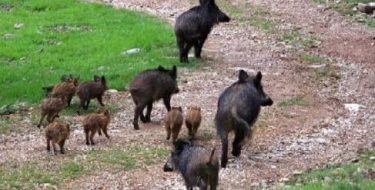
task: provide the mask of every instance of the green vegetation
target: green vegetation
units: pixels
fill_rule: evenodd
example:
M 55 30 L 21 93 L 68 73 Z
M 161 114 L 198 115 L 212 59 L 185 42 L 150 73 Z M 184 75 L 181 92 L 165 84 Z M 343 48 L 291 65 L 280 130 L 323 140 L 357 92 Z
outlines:
M 317 0 L 311 0 L 316 3 L 323 4 L 325 3 L 334 8 L 339 12 L 344 15 L 348 15 L 352 16 L 356 14 L 358 13 L 352 9 L 359 3 L 364 3 L 375 2 L 372 0 L 343 0 L 337 1 Z M 365 22 L 369 27 L 371 27 L 375 28 L 375 19 L 372 18 L 368 15 L 367 15 L 360 18 L 361 22 Z
M 248 4 L 244 6 L 237 6 L 233 5 L 230 1 L 226 0 L 220 0 L 216 3 L 218 3 L 220 8 L 222 8 L 224 12 L 227 12 L 230 16 L 231 17 L 241 21 L 241 24 L 247 24 L 249 23 L 250 25 L 260 29 L 264 32 L 268 33 L 273 31 L 274 29 L 274 23 L 268 18 L 267 17 L 271 16 L 270 11 L 265 8 Z M 247 19 L 244 15 L 250 13 L 251 13 L 251 20 Z
M 34 189 L 41 185 L 46 184 L 57 187 L 66 180 L 72 180 L 84 175 L 89 175 L 99 171 L 110 169 L 109 171 L 113 172 L 126 171 L 138 168 L 143 168 L 150 165 L 163 162 L 169 153 L 167 148 L 159 146 L 152 147 L 148 147 L 137 145 L 130 145 L 126 147 L 117 147 L 107 150 L 100 150 L 92 149 L 85 153 L 84 156 L 74 157 L 74 153 L 69 153 L 63 157 L 51 155 L 48 159 L 53 159 L 49 161 L 44 160 L 39 163 L 24 163 L 24 165 L 20 166 L 8 163 L 9 164 L 0 165 L 0 189 Z
M 141 13 L 124 10 L 117 10 L 104 5 L 87 3 L 77 0 L 35 0 L 31 1 L 17 0 L 1 0 L 0 5 L 0 90 L 0 106 L 22 102 L 35 103 L 40 102 L 43 93 L 41 87 L 58 83 L 61 76 L 67 74 L 79 75 L 81 80 L 91 80 L 94 74 L 103 75 L 107 77 L 109 87 L 124 90 L 131 79 L 142 70 L 162 65 L 169 67 L 178 62 L 173 31 L 170 26 L 156 18 Z M 132 54 L 123 53 L 134 48 L 140 48 L 140 52 Z
M 296 106 L 306 106 L 307 104 L 307 102 L 300 97 L 292 97 L 294 98 L 287 99 L 280 102 L 278 104 L 279 107 L 283 107 Z
M 48 169 L 44 169 L 40 166 L 35 163 L 28 163 L 21 167 L 7 168 L 0 167 L 0 189 L 35 189 L 39 184 L 57 185 L 66 179 L 73 179 L 80 176 L 84 174 L 83 166 L 79 163 L 70 161 L 65 163 L 56 163 L 56 165 L 60 165 L 60 168 L 54 167 Z
M 287 190 L 344 190 L 370 190 L 375 189 L 375 162 L 373 159 L 375 156 L 375 151 L 367 151 L 360 155 L 359 161 L 356 163 L 352 163 L 344 165 L 340 165 L 332 166 L 322 169 L 315 170 L 298 176 L 293 177 L 292 181 L 288 185 Z
M 166 158 L 168 154 L 168 150 L 164 147 L 145 147 L 137 145 L 130 145 L 124 149 L 119 147 L 109 150 L 91 150 L 88 154 L 88 156 L 100 165 L 109 166 L 114 169 L 126 170 L 130 170 L 141 167 L 145 165 L 151 165 L 160 162 Z
M 321 64 L 325 62 L 326 60 L 324 58 L 318 57 L 320 56 L 305 53 L 301 53 L 303 54 L 299 54 L 301 55 L 299 56 L 302 61 L 308 64 Z
M 318 40 L 315 36 L 309 35 L 303 35 L 299 32 L 296 30 L 286 33 L 281 40 L 284 41 L 292 47 L 292 49 L 299 49 L 312 48 L 318 46 L 320 43 L 319 38 Z

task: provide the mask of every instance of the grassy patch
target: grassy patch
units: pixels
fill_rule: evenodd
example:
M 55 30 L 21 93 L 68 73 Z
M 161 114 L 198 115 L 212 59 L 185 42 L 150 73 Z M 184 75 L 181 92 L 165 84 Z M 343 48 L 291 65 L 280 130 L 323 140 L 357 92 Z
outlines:
M 44 168 L 35 163 L 28 163 L 23 166 L 19 167 L 10 168 L 0 167 L 0 189 L 34 189 L 38 187 L 38 185 L 46 184 L 54 186 L 58 185 L 67 179 L 74 179 L 78 177 L 83 175 L 86 171 L 81 163 L 70 161 L 65 162 L 56 162 L 53 167 Z
M 335 80 L 339 80 L 341 77 L 337 70 L 338 69 L 333 66 L 329 65 L 326 65 L 325 67 L 314 69 L 314 72 L 317 80 L 321 80 L 323 79 L 330 78 Z
M 271 15 L 269 11 L 265 8 L 248 4 L 241 6 L 235 6 L 228 0 L 219 0 L 218 3 L 222 8 L 224 12 L 227 12 L 230 17 L 235 18 L 235 19 L 240 21 L 240 24 L 248 24 L 248 23 L 253 26 L 260 29 L 264 32 L 268 33 L 273 31 L 275 27 L 275 23 L 272 22 L 269 18 Z M 251 13 L 251 17 L 250 19 L 244 14 L 248 14 L 250 12 Z
M 86 3 L 76 0 L 36 0 L 32 1 L 14 0 L 1 0 L 0 5 L 0 48 L 0 89 L 5 89 L 0 94 L 0 105 L 14 104 L 16 101 L 34 103 L 40 102 L 43 93 L 41 87 L 53 85 L 59 82 L 59 78 L 64 74 L 71 74 L 79 76 L 81 80 L 91 80 L 94 74 L 107 76 L 109 87 L 121 90 L 125 89 L 128 83 L 136 74 L 142 70 L 155 67 L 159 65 L 170 66 L 178 63 L 176 47 L 172 28 L 162 21 L 150 16 L 136 12 L 124 10 L 117 10 L 104 5 Z M 140 52 L 128 55 L 124 54 L 125 50 L 140 48 Z
M 89 157 L 100 164 L 111 167 L 111 168 L 119 170 L 130 170 L 141 167 L 141 168 L 150 165 L 163 161 L 167 157 L 168 153 L 167 149 L 163 147 L 145 147 L 137 145 L 131 145 L 125 148 L 120 148 L 120 147 L 109 150 L 91 150 L 88 154 Z
M 336 1 L 318 0 L 311 0 L 315 3 L 322 4 L 327 4 L 335 9 L 342 14 L 345 15 L 353 16 L 358 14 L 359 12 L 354 11 L 353 8 L 359 3 L 364 3 L 375 2 L 372 0 L 344 0 Z M 375 28 L 375 19 L 371 18 L 371 16 L 362 14 L 358 17 L 355 17 L 356 20 L 362 22 L 366 23 L 369 27 L 371 27 Z
M 278 104 L 279 107 L 283 107 L 296 106 L 306 106 L 309 104 L 304 100 L 302 99 L 304 98 L 298 97 L 292 97 L 294 98 L 287 99 L 280 102 Z
M 323 58 L 316 55 L 314 55 L 306 53 L 303 53 L 299 55 L 299 57 L 301 61 L 306 63 L 309 64 L 323 64 L 326 60 Z
M 289 45 L 290 45 L 292 49 L 301 49 L 317 47 L 320 43 L 320 40 L 315 37 L 316 36 L 308 35 L 303 35 L 299 32 L 295 30 L 287 33 L 282 37 L 282 41 L 284 41 Z
M 331 166 L 326 168 L 312 171 L 298 176 L 294 176 L 289 185 L 286 189 L 291 190 L 311 190 L 315 189 L 330 190 L 370 190 L 375 189 L 375 161 L 369 159 L 375 156 L 375 151 L 368 151 L 360 155 L 359 162 L 342 165 Z

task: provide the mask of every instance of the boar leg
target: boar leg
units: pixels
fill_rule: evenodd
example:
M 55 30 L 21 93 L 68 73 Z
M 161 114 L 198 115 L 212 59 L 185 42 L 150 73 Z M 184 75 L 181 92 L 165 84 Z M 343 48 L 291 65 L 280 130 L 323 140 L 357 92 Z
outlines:
M 39 128 L 40 128 L 43 120 L 46 114 L 44 111 L 42 111 L 41 118 L 38 125 L 36 126 Z
M 52 141 L 53 150 L 55 155 L 57 155 L 57 152 L 55 142 Z
M 102 129 L 103 131 L 103 132 L 107 138 L 108 139 L 110 139 L 110 137 L 107 132 L 107 128 L 106 127 Z
M 51 139 L 47 137 L 47 152 L 50 152 L 50 145 Z
M 86 141 L 86 145 L 90 145 L 89 140 L 89 134 L 90 130 L 89 129 L 85 127 L 84 131 L 85 133 Z
M 191 138 L 193 138 L 193 133 L 192 126 L 190 122 L 185 122 L 185 124 L 188 129 L 188 133 Z
M 69 107 L 70 107 L 72 99 L 74 95 L 75 94 L 70 94 L 69 96 L 68 94 L 67 103 Z
M 203 45 L 207 37 L 208 36 L 205 36 L 199 40 L 194 44 L 195 56 L 197 58 L 201 58 L 201 53 Z
M 232 149 L 232 155 L 236 157 L 238 157 L 241 153 L 241 142 L 244 140 L 245 136 L 245 131 L 242 129 L 237 128 L 235 131 L 235 136 L 232 146 L 233 146 Z M 239 127 L 242 128 L 242 126 Z
M 86 102 L 86 105 L 82 108 L 85 110 L 87 110 L 90 103 L 91 98 L 90 100 L 89 98 Z
M 60 141 L 59 144 L 60 148 L 60 152 L 61 154 L 65 154 L 64 148 L 65 140 L 66 139 L 64 139 Z
M 98 96 L 97 99 L 101 106 L 105 106 L 102 101 L 102 96 Z
M 148 105 L 147 103 L 147 109 L 145 118 L 145 122 L 151 122 L 150 116 L 151 118 L 151 113 L 153 105 L 153 104 L 151 101 Z
M 164 97 L 163 100 L 165 106 L 168 112 L 171 110 L 170 102 L 171 98 L 171 96 L 166 96 L 168 97 Z
M 138 104 L 135 109 L 134 114 L 133 125 L 135 130 L 139 130 L 138 120 L 140 115 L 141 115 L 143 110 L 144 110 L 145 106 L 146 105 L 140 104 Z
M 228 155 L 228 136 L 226 135 L 225 137 L 221 137 L 222 141 L 222 150 L 221 163 L 221 167 L 224 168 L 226 167 L 228 160 L 227 153 Z
M 96 125 L 94 130 L 93 128 L 91 131 L 90 138 L 91 145 L 95 145 L 94 140 L 93 142 L 93 138 L 95 134 L 97 129 L 96 130 Z
M 188 63 L 187 55 L 185 58 L 184 53 L 184 49 L 185 43 L 183 39 L 179 37 L 177 37 L 177 45 L 179 49 L 179 53 L 180 61 L 181 63 L 185 62 Z

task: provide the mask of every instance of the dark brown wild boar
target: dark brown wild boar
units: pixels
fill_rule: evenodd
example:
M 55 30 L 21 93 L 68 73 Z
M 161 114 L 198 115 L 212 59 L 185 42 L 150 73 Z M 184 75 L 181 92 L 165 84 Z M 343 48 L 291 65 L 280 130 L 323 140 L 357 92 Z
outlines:
M 187 112 L 185 120 L 185 124 L 188 129 L 189 132 L 189 136 L 193 139 L 194 139 L 201 122 L 202 117 L 201 116 L 201 108 L 196 106 L 192 106 L 194 107 L 189 107 L 189 111 Z
M 41 117 L 39 123 L 37 127 L 40 128 L 41 125 L 45 116 L 47 115 L 47 120 L 49 123 L 53 122 L 56 117 L 59 117 L 59 112 L 63 110 L 66 106 L 67 104 L 66 97 L 62 96 L 55 97 L 51 96 L 52 97 L 48 97 L 43 100 L 41 108 Z
M 46 130 L 46 134 L 45 134 L 47 142 L 47 151 L 50 152 L 50 145 L 52 140 L 53 151 L 56 156 L 57 152 L 55 144 L 59 144 L 61 154 L 65 154 L 64 147 L 65 142 L 68 137 L 69 137 L 70 133 L 70 128 L 68 124 L 63 124 L 56 122 L 54 122 L 49 124 Z
M 85 134 L 86 140 L 86 144 L 89 145 L 93 145 L 95 144 L 93 140 L 93 138 L 96 132 L 98 132 L 100 136 L 102 130 L 104 134 L 109 140 L 110 138 L 110 137 L 107 132 L 108 125 L 110 122 L 110 115 L 108 110 L 107 109 L 103 109 L 95 113 L 93 113 L 85 117 L 83 121 L 83 126 Z
M 96 98 L 102 107 L 104 105 L 102 101 L 102 95 L 103 97 L 105 91 L 108 89 L 105 77 L 103 75 L 100 79 L 96 76 L 94 76 L 94 81 L 88 81 L 84 82 L 79 85 L 77 90 L 77 94 L 80 100 L 80 108 L 87 110 L 91 99 L 92 99 Z
M 136 107 L 135 106 L 133 125 L 135 130 L 139 130 L 138 120 L 139 116 L 141 120 L 146 123 L 151 121 L 150 117 L 152 109 L 153 102 L 162 99 L 167 110 L 170 111 L 171 107 L 170 102 L 172 95 L 179 92 L 176 79 L 177 77 L 177 67 L 173 66 L 172 70 L 168 70 L 161 66 L 158 67 L 158 68 L 150 70 L 146 70 L 137 75 L 130 84 L 129 90 Z M 146 116 L 144 116 L 143 111 L 147 105 L 147 109 Z
M 214 154 L 215 148 L 210 152 L 201 146 L 195 146 L 188 142 L 178 139 L 174 144 L 174 149 L 170 157 L 164 166 L 164 171 L 168 172 L 176 170 L 180 172 L 184 178 L 185 184 L 188 190 L 192 190 L 194 186 L 198 186 L 200 190 L 206 190 L 209 186 L 211 190 L 216 190 L 218 185 L 219 175 L 219 163 L 217 158 Z
M 165 118 L 165 125 L 167 133 L 167 138 L 165 139 L 169 140 L 172 133 L 172 142 L 175 142 L 181 129 L 183 123 L 183 119 L 182 108 L 180 107 L 172 107 L 170 111 L 167 114 Z

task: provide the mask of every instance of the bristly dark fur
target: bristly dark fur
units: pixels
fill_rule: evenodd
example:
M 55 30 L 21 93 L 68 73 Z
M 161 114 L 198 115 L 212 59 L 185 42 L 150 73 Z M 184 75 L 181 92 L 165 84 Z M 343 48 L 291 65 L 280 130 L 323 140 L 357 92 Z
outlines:
M 218 109 L 215 118 L 215 124 L 219 135 L 222 141 L 222 151 L 221 166 L 225 168 L 227 163 L 228 141 L 228 133 L 234 130 L 235 136 L 233 143 L 232 155 L 238 157 L 241 153 L 241 149 L 243 141 L 246 137 L 251 137 L 251 127 L 256 120 L 260 111 L 261 106 L 269 106 L 273 104 L 272 100 L 268 95 L 264 93 L 263 88 L 261 83 L 262 75 L 260 72 L 254 77 L 249 76 L 244 70 L 240 70 L 239 74 L 239 78 L 237 82 L 233 83 L 230 87 L 226 88 L 219 98 L 218 105 Z
M 171 110 L 170 102 L 172 95 L 179 92 L 176 79 L 177 77 L 177 67 L 175 66 L 170 70 L 166 69 L 160 65 L 158 68 L 144 71 L 137 75 L 130 84 L 129 90 L 136 106 L 134 113 L 134 119 L 133 121 L 134 129 L 139 130 L 138 120 L 139 116 L 143 122 L 151 122 L 151 114 L 153 102 L 154 102 L 162 98 L 167 111 Z M 143 113 L 143 110 L 147 107 L 146 117 Z
M 77 93 L 78 98 L 79 96 L 80 102 L 80 108 L 87 110 L 91 99 L 92 99 L 96 98 L 102 107 L 103 106 L 104 106 L 102 99 L 104 92 L 108 89 L 107 84 L 107 82 L 104 76 L 100 77 L 96 76 L 94 76 L 94 81 L 87 81 L 82 83 L 78 86 Z M 80 111 L 77 112 L 80 113 Z
M 200 58 L 201 56 L 201 51 L 204 43 L 212 29 L 214 25 L 220 22 L 229 22 L 230 18 L 218 8 L 214 0 L 200 0 L 200 5 L 192 8 L 189 10 L 183 13 L 176 19 L 175 28 L 175 32 L 177 44 L 180 54 L 180 62 L 188 62 L 188 53 L 192 46 L 194 46 L 195 52 L 195 57 Z
M 218 185 L 219 164 L 218 160 L 216 156 L 214 156 L 215 148 L 210 152 L 201 146 L 197 146 L 193 145 L 189 142 L 178 139 L 174 144 L 174 149 L 171 156 L 167 162 L 164 166 L 164 171 L 172 171 L 176 170 L 180 172 L 184 178 L 187 189 L 191 189 L 197 185 L 200 189 L 207 189 L 208 186 L 212 190 L 216 189 Z

